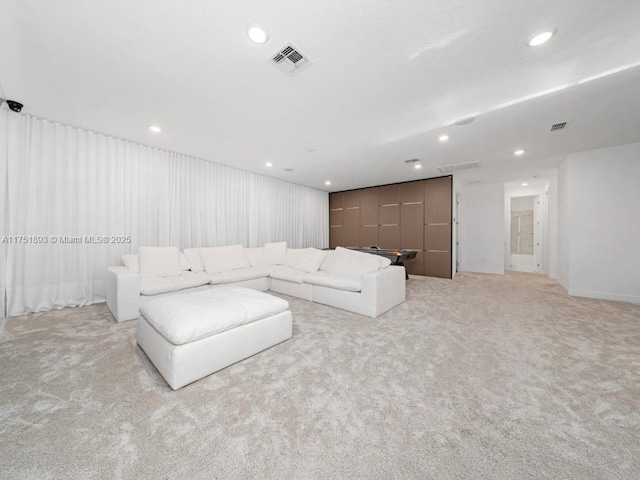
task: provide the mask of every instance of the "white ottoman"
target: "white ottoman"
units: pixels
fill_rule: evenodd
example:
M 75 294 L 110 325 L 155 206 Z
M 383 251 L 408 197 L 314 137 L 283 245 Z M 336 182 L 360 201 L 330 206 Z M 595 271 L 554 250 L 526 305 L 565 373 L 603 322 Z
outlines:
M 284 341 L 292 338 L 292 318 L 288 303 L 284 300 L 262 292 L 240 287 L 214 287 L 209 290 L 161 297 L 148 302 L 139 309 L 142 315 L 138 320 L 136 335 L 137 342 L 170 386 L 175 390 Z

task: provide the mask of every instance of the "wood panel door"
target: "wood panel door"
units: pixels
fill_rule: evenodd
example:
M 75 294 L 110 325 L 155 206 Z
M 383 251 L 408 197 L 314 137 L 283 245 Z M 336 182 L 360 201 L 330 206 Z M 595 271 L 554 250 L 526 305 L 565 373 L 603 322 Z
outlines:
M 360 218 L 361 226 L 379 226 L 379 208 L 378 187 L 373 188 L 367 188 L 360 191 Z
M 400 236 L 400 242 L 401 248 L 416 250 L 418 251 L 415 259 L 404 262 L 408 273 L 418 275 L 424 275 L 423 251 L 424 241 L 424 232 L 423 215 L 424 206 L 422 202 L 417 203 L 406 203 L 401 205 Z
M 343 245 L 343 226 L 330 226 L 329 239 L 329 247 L 332 248 Z
M 379 246 L 379 225 L 373 225 L 371 226 L 360 226 L 360 246 L 365 247 Z
M 423 250 L 424 236 L 423 211 L 424 207 L 422 203 L 406 204 L 401 205 L 400 224 L 400 232 L 401 236 L 400 241 L 402 248 L 417 250 Z
M 378 187 L 379 205 L 398 205 L 400 202 L 400 184 L 392 184 L 394 185 L 389 185 Z
M 365 247 L 370 247 L 379 244 L 379 204 L 378 187 L 373 187 L 360 190 L 360 246 Z
M 424 200 L 424 271 L 425 275 L 444 278 L 452 278 L 451 266 L 452 218 L 452 177 L 442 177 L 425 181 Z
M 329 247 L 334 248 L 337 246 L 342 246 L 343 236 L 344 206 L 344 192 L 329 193 Z
M 400 229 L 399 225 L 381 225 L 379 228 L 379 241 L 377 246 L 384 249 L 400 249 Z
M 452 214 L 452 177 L 441 177 L 433 179 L 426 180 L 424 184 L 425 224 L 438 223 L 446 223 L 451 224 Z
M 348 247 L 360 247 L 360 211 L 359 207 L 355 207 L 345 207 L 343 215 L 344 215 L 343 228 L 343 246 Z
M 416 258 L 404 262 L 407 273 L 415 275 L 425 275 L 424 270 L 424 253 L 422 249 L 417 252 Z
M 404 204 L 413 203 L 424 203 L 424 181 L 414 181 L 400 184 L 400 203 Z
M 338 209 L 342 209 L 344 206 L 344 193 L 342 192 L 338 192 L 334 193 L 329 194 L 329 206 L 330 210 Z

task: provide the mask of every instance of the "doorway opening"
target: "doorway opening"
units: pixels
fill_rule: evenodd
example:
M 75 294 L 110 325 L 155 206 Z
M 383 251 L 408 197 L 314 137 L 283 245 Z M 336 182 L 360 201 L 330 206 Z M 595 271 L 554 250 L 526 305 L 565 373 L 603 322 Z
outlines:
M 510 208 L 510 228 L 509 243 L 510 247 L 509 270 L 535 272 L 537 261 L 534 254 L 535 238 L 534 226 L 536 222 L 535 207 L 538 203 L 538 196 L 511 197 Z

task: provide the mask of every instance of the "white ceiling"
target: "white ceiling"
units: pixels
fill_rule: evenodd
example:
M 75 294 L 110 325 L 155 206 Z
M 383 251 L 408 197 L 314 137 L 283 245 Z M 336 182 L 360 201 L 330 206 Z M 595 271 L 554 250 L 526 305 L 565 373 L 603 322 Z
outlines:
M 441 175 L 435 167 L 481 160 L 482 167 L 456 174 L 460 181 L 524 181 L 536 175 L 547 177 L 568 153 L 640 141 L 640 2 L 636 0 L 484 0 L 476 3 L 465 0 L 344 0 L 340 2 L 304 2 L 293 0 L 99 0 L 0 0 L 0 82 L 4 97 L 24 103 L 23 112 L 325 190 L 335 191 Z M 311 66 L 290 78 L 267 60 L 289 42 L 311 58 Z M 245 34 L 246 26 L 255 21 L 267 27 L 271 38 L 263 46 L 252 43 Z M 557 36 L 536 49 L 525 45 L 531 33 L 557 27 Z M 425 167 L 418 172 L 403 162 L 412 158 L 420 158 Z M 454 126 L 452 122 L 472 115 L 477 119 L 467 126 Z M 549 133 L 552 123 L 570 122 L 563 132 Z M 153 134 L 147 129 L 151 124 L 163 127 L 162 134 Z M 451 136 L 445 144 L 436 139 L 442 132 Z M 517 147 L 527 151 L 521 158 L 512 154 Z

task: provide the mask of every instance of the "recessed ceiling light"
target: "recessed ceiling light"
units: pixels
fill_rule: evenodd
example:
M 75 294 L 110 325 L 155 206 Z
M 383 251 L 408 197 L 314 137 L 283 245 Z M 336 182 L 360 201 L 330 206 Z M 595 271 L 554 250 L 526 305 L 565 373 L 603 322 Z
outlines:
M 522 186 L 528 186 L 528 184 L 529 183 L 526 182 L 522 183 Z
M 514 151 L 514 154 L 519 156 L 524 154 L 525 153 L 524 150 L 520 149 Z
M 420 165 L 420 160 L 417 158 L 412 158 L 414 159 L 405 160 L 404 163 L 408 165 L 413 165 L 415 169 L 420 168 L 418 165 Z
M 271 167 L 273 166 L 272 162 L 266 162 L 265 165 L 267 167 Z
M 417 164 L 414 164 L 414 169 L 421 169 L 422 167 L 423 166 L 419 163 L 415 163 Z
M 449 138 L 449 136 L 445 134 L 442 135 L 438 137 L 439 141 L 443 142 L 448 140 Z
M 532 47 L 541 45 L 547 42 L 555 33 L 555 31 L 547 31 L 538 33 L 529 38 L 528 45 Z
M 149 127 L 150 131 L 151 131 L 155 133 L 160 133 L 162 131 L 160 127 L 158 126 L 151 126 Z
M 331 185 L 331 181 L 327 180 L 326 182 L 325 180 L 325 185 Z
M 247 34 L 250 39 L 254 42 L 260 44 L 265 43 L 268 39 L 268 33 L 264 28 L 256 24 L 252 24 L 247 27 Z

